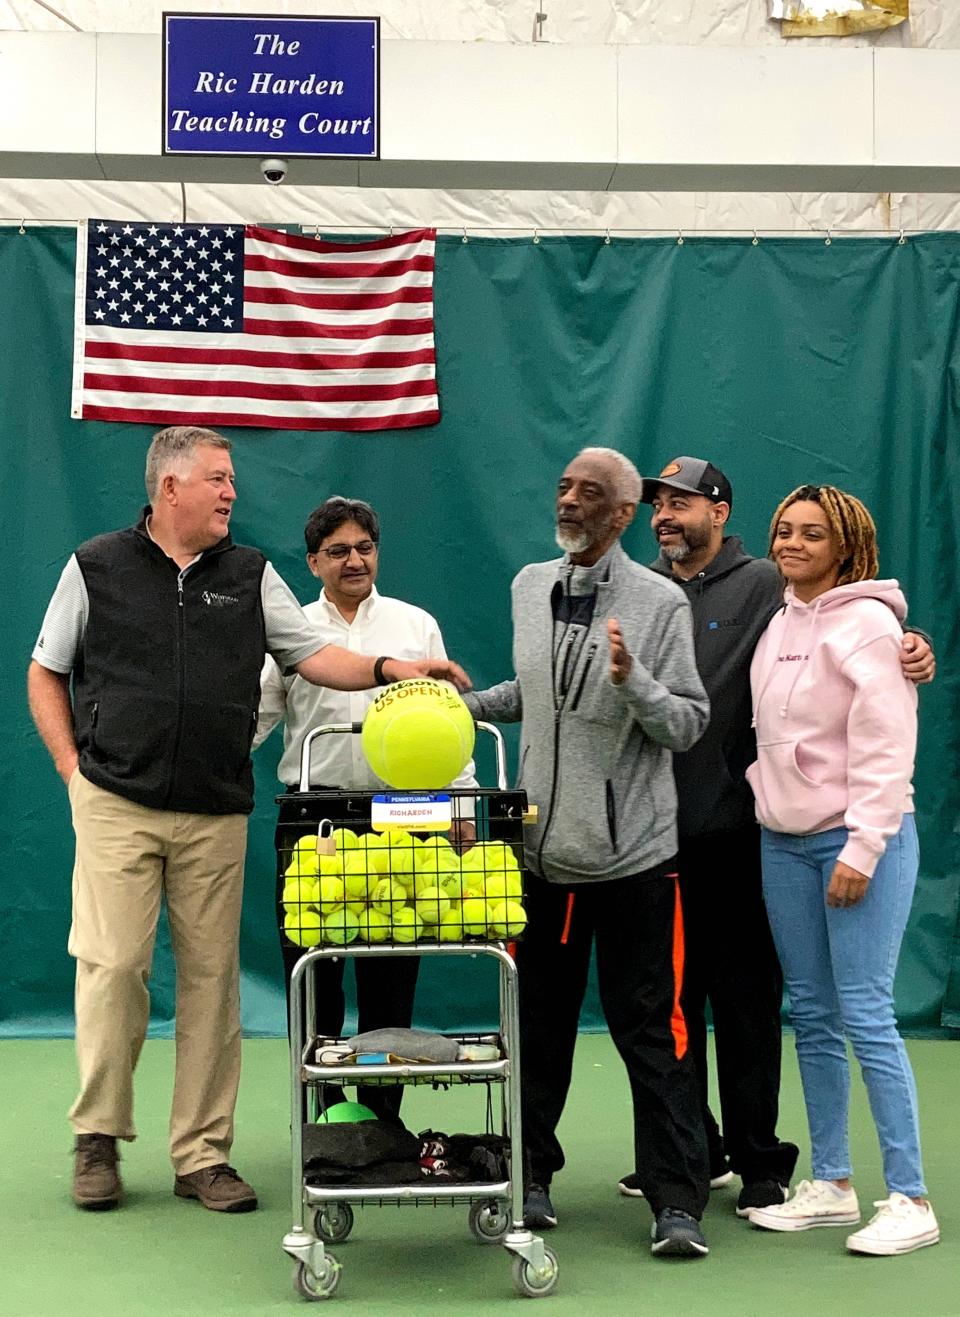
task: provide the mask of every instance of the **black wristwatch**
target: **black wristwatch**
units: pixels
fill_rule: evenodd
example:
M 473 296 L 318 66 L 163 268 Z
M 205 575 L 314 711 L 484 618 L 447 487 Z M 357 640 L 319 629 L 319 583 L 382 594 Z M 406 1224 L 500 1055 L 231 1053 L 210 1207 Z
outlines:
M 379 686 L 391 684 L 389 679 L 384 674 L 384 664 L 391 660 L 390 656 L 381 656 L 376 659 L 373 671 L 374 683 Z

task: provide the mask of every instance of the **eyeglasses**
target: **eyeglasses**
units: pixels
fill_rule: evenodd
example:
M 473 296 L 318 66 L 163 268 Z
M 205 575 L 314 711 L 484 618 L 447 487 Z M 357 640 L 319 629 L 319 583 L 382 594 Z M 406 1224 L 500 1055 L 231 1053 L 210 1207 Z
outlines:
M 348 558 L 354 550 L 364 559 L 376 552 L 378 546 L 373 540 L 365 540 L 353 544 L 337 543 L 328 548 L 318 548 L 315 552 L 324 554 L 334 561 L 342 561 Z

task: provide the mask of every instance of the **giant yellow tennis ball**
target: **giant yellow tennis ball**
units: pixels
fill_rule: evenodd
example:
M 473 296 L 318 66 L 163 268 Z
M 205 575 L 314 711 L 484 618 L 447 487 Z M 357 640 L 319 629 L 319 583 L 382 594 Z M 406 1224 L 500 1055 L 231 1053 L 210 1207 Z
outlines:
M 374 773 L 391 786 L 400 789 L 435 789 L 448 785 L 460 774 L 472 755 L 475 733 L 473 719 L 457 692 L 448 684 L 424 678 L 395 682 L 382 691 L 368 709 L 364 720 L 361 741 L 368 762 Z

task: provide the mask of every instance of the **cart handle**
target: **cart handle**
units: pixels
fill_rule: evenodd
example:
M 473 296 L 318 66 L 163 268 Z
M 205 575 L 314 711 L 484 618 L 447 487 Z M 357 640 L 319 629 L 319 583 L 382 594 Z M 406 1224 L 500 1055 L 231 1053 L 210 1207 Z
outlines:
M 302 741 L 299 792 L 310 792 L 310 774 L 312 743 L 320 736 L 335 734 L 359 734 L 362 730 L 362 722 L 332 724 L 314 728 L 306 734 Z M 507 791 L 506 752 L 503 738 L 498 728 L 486 721 L 477 721 L 475 727 L 490 734 L 494 740 L 496 764 L 497 788 L 502 791 Z

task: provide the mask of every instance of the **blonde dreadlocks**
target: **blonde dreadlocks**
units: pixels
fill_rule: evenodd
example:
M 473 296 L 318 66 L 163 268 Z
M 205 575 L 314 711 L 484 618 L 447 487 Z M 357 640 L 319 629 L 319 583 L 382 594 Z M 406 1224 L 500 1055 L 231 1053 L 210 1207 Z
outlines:
M 786 496 L 775 511 L 770 528 L 769 552 L 771 557 L 778 524 L 786 509 L 798 501 L 812 501 L 821 507 L 837 540 L 842 558 L 837 585 L 876 578 L 879 566 L 875 523 L 865 505 L 854 496 L 829 485 L 801 485 Z

